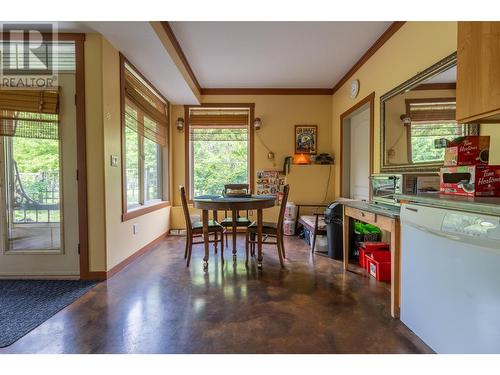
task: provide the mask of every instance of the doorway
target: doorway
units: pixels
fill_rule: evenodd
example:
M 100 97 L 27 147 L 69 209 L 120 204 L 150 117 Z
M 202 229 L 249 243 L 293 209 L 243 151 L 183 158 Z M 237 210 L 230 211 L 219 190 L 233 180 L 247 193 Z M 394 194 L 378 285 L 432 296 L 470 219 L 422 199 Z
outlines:
M 347 111 L 340 116 L 341 128 L 341 196 L 346 198 L 369 201 L 371 197 L 370 180 L 370 176 L 373 172 L 373 112 L 374 92 Z

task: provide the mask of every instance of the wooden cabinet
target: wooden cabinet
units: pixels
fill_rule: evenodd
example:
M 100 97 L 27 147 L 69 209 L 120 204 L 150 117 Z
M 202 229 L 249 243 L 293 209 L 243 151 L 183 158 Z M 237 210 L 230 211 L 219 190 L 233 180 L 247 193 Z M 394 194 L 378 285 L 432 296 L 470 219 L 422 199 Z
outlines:
M 457 66 L 456 113 L 458 122 L 480 122 L 477 120 L 488 119 L 484 122 L 500 119 L 500 22 L 458 22 Z

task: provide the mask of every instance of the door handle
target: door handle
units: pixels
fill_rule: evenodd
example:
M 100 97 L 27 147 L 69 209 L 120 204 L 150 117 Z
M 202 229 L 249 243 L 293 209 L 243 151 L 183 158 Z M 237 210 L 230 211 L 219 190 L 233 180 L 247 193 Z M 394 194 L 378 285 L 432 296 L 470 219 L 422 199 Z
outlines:
M 413 212 L 418 213 L 418 209 L 409 207 L 405 207 L 405 209 Z

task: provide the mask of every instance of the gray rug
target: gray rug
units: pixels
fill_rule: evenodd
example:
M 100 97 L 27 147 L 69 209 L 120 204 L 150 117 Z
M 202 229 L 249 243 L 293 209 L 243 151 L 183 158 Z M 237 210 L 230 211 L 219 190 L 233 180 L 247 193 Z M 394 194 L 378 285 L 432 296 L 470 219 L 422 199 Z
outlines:
M 0 280 L 0 347 L 5 347 L 10 345 L 44 322 L 60 310 L 74 302 L 98 283 L 93 281 L 53 280 Z

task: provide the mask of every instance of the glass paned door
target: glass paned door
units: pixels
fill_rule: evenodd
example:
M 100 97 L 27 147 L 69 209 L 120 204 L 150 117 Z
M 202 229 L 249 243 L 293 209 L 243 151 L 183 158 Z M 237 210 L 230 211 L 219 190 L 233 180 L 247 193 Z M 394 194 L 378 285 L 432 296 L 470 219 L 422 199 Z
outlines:
M 61 92 L 59 106 L 59 136 L 50 138 L 39 136 L 0 136 L 0 277 L 39 276 L 77 277 L 79 273 L 79 255 L 77 167 L 76 107 L 74 102 L 75 86 L 75 73 L 60 73 L 58 77 Z

